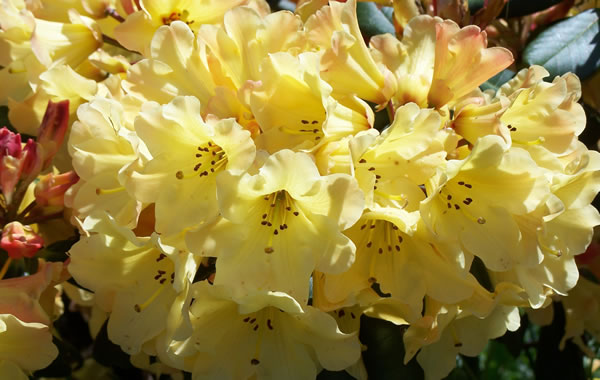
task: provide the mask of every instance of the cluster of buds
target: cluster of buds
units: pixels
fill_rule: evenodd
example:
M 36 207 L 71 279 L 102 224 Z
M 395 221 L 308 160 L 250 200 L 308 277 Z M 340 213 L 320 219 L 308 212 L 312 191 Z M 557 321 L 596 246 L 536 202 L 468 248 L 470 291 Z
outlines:
M 0 221 L 3 227 L 0 247 L 6 251 L 11 259 L 18 259 L 24 257 L 32 258 L 43 245 L 43 240 L 31 226 L 44 216 L 44 208 L 48 206 L 58 206 L 62 207 L 64 194 L 69 187 L 78 181 L 78 176 L 73 172 L 58 174 L 50 173 L 39 177 L 41 173 L 50 167 L 52 161 L 64 139 L 68 127 L 69 111 L 69 100 L 56 103 L 49 103 L 38 133 L 37 141 L 30 138 L 23 144 L 20 133 L 14 133 L 4 126 L 0 131 L 0 188 L 1 192 L 0 207 Z M 35 183 L 35 200 L 28 205 L 23 204 L 23 200 L 29 187 Z

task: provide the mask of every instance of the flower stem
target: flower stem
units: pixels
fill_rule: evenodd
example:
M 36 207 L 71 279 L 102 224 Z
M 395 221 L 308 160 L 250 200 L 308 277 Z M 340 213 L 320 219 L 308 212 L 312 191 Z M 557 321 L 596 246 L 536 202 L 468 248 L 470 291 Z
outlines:
M 10 257 L 8 257 L 3 266 L 1 270 L 0 271 L 0 280 L 3 279 L 3 278 L 7 271 L 12 261 L 12 258 Z

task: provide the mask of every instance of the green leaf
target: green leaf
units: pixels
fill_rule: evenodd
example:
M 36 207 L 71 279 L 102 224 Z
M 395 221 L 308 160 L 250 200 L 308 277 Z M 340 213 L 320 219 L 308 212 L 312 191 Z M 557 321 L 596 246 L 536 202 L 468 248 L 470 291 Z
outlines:
M 393 25 L 394 21 L 393 12 L 394 12 L 393 7 L 389 6 L 385 6 L 380 9 L 383 14 L 385 15 L 389 22 Z
M 361 31 L 367 38 L 375 35 L 387 33 L 395 34 L 395 30 L 393 25 L 384 14 L 377 7 L 373 2 L 359 2 L 357 5 L 357 17 Z
M 507 6 L 504 7 L 500 13 L 499 17 L 506 18 L 519 17 L 531 14 L 543 10 L 547 9 L 561 2 L 563 0 L 537 0 L 533 1 L 515 0 L 510 0 Z M 469 0 L 469 9 L 471 14 L 473 14 L 484 6 L 484 0 Z
M 8 106 L 0 106 L 0 128 L 5 127 L 5 126 L 12 131 L 14 131 L 14 130 L 10 124 L 8 117 L 8 114 L 9 110 Z
M 480 85 L 480 89 L 484 91 L 490 89 L 497 91 L 502 85 L 510 80 L 516 74 L 513 70 L 505 69 L 491 78 L 487 80 L 487 81 Z
M 569 72 L 575 72 L 582 80 L 593 74 L 600 66 L 600 21 L 600 9 L 589 9 L 577 15 L 558 22 L 542 32 L 532 41 L 528 44 L 523 53 L 523 62 L 528 65 L 542 65 L 549 71 L 551 78 Z
M 537 356 L 535 364 L 535 379 L 559 379 L 582 380 L 586 379 L 583 363 L 583 354 L 577 345 L 571 339 L 567 340 L 563 351 L 558 348 L 565 331 L 565 313 L 562 304 L 554 302 L 554 318 L 552 324 L 548 326 L 543 326 L 540 331 L 540 337 L 537 346 Z
M 486 267 L 482 260 L 478 257 L 474 257 L 471 265 L 470 272 L 478 281 L 480 285 L 490 292 L 494 292 L 494 287 L 489 276 L 489 274 Z
M 53 343 L 58 349 L 59 353 L 57 357 L 49 366 L 34 373 L 34 377 L 67 377 L 71 375 L 73 369 L 81 367 L 83 363 L 83 359 L 78 349 L 69 343 L 61 340 L 55 337 L 52 337 Z
M 96 361 L 102 365 L 113 368 L 126 370 L 134 368 L 130 361 L 130 356 L 126 353 L 122 351 L 120 347 L 109 340 L 107 332 L 107 325 L 108 321 L 106 321 L 96 337 L 93 348 L 93 356 Z
M 403 341 L 403 336 L 406 326 L 398 326 L 388 321 L 367 317 L 363 315 L 361 318 L 360 337 L 361 343 L 367 347 L 363 354 L 363 360 L 370 380 L 392 380 L 397 379 L 416 380 L 420 380 L 424 378 L 424 373 L 414 357 L 406 366 L 403 361 L 405 351 Z
M 345 371 L 337 371 L 335 372 L 324 370 L 317 375 L 317 380 L 353 380 L 354 378 L 349 374 Z
M 469 0 L 468 3 L 469 11 L 472 15 L 473 14 L 484 6 L 484 0 Z
M 47 261 L 54 262 L 64 262 L 68 257 L 67 253 L 70 248 L 80 239 L 76 234 L 75 236 L 65 240 L 55 242 L 49 245 L 38 252 L 38 256 L 43 258 Z

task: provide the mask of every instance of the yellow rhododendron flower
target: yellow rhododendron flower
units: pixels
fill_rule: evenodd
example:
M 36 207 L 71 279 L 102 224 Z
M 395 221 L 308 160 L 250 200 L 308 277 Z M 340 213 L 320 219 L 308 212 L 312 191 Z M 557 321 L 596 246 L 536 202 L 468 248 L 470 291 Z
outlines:
M 398 90 L 393 95 L 393 102 L 398 106 L 413 101 L 422 107 L 431 106 L 439 109 L 445 105 L 456 101 L 473 90 L 488 79 L 510 65 L 513 61 L 512 54 L 506 49 L 498 47 L 487 48 L 486 32 L 481 32 L 477 26 L 471 25 L 461 28 L 454 21 L 426 16 L 419 16 L 412 19 L 405 28 L 401 42 L 389 35 L 375 36 L 370 43 L 377 61 L 387 66 L 394 74 L 398 83 Z
M 331 87 L 319 77 L 318 55 L 311 53 L 303 53 L 296 58 L 288 53 L 274 53 L 263 60 L 261 67 L 260 84 L 253 88 L 249 100 L 250 108 L 260 129 L 261 133 L 256 139 L 258 147 L 271 152 L 286 148 L 294 150 L 302 149 L 306 150 L 315 149 L 321 145 L 370 128 L 373 121 L 372 111 L 368 105 L 359 99 L 339 102 L 331 97 Z
M 363 196 L 354 179 L 347 175 L 339 174 L 321 176 L 311 158 L 306 154 L 282 150 L 269 157 L 256 175 L 224 172 L 217 180 L 217 194 L 222 218 L 213 225 L 187 235 L 187 242 L 192 252 L 205 256 L 217 256 L 217 274 L 214 283 L 232 286 L 238 294 L 259 291 L 283 291 L 305 305 L 308 301 L 309 278 L 314 269 L 327 273 L 344 271 L 349 268 L 354 259 L 355 245 L 340 232 L 353 225 L 361 215 L 364 204 Z
M 334 97 L 342 96 L 346 94 L 355 94 L 360 98 L 384 106 L 396 90 L 396 80 L 390 71 L 382 65 L 377 65 L 371 56 L 360 31 L 356 13 L 356 0 L 349 0 L 345 3 L 331 1 L 329 5 L 320 9 L 306 21 L 307 36 L 311 44 L 322 51 L 321 62 L 322 77 L 333 86 L 333 93 Z
M 163 25 L 169 25 L 175 21 L 181 21 L 189 25 L 195 33 L 204 24 L 218 24 L 222 22 L 224 14 L 229 10 L 248 1 L 245 0 L 198 0 L 194 1 L 186 0 L 141 0 L 135 4 L 140 8 L 128 16 L 124 22 L 115 29 L 115 36 L 122 45 L 128 49 L 146 54 L 148 48 L 153 35 L 158 28 Z
M 356 225 L 345 232 L 357 245 L 356 259 L 352 267 L 345 273 L 326 275 L 324 286 L 325 297 L 334 302 L 339 302 L 369 287 L 377 281 L 382 292 L 420 312 L 423 304 L 423 299 L 426 294 L 441 302 L 454 303 L 470 297 L 474 288 L 478 285 L 474 277 L 468 273 L 460 264 L 460 249 L 445 249 L 441 250 L 436 247 L 432 237 L 428 235 L 426 227 L 421 223 L 417 231 L 409 235 L 403 230 L 404 222 L 402 216 L 394 215 L 391 210 L 375 212 L 366 212 Z
M 136 199 L 146 203 L 155 203 L 156 211 L 156 231 L 162 234 L 174 234 L 201 224 L 211 222 L 219 213 L 217 201 L 216 186 L 218 176 L 221 172 L 240 173 L 248 169 L 254 160 L 256 148 L 249 133 L 232 119 L 202 121 L 200 114 L 200 104 L 195 97 L 178 97 L 163 107 L 154 102 L 145 103 L 139 116 L 135 122 L 135 129 L 140 139 L 147 147 L 152 159 L 133 172 L 126 186 Z
M 173 248 L 160 242 L 157 236 L 137 238 L 131 230 L 120 226 L 108 215 L 96 214 L 88 216 L 82 226 L 89 235 L 84 237 L 70 249 L 71 260 L 69 270 L 79 284 L 94 292 L 96 302 L 103 311 L 110 312 L 108 324 L 108 337 L 130 355 L 139 353 L 144 343 L 157 336 L 167 328 L 167 316 L 179 293 L 186 290 L 193 274 L 197 266 L 194 257 L 187 252 Z
M 446 174 L 440 171 L 427 185 L 428 198 L 421 206 L 422 217 L 435 234 L 450 240 L 458 238 L 466 250 L 480 257 L 489 269 L 501 271 L 510 269 L 514 263 L 510 255 L 519 242 L 520 230 L 512 215 L 524 215 L 536 209 L 549 195 L 550 191 L 548 181 L 527 152 L 519 149 L 510 149 L 499 136 L 486 136 L 478 140 L 469 156 L 463 161 L 456 160 L 448 161 Z
M 192 379 L 216 378 L 223 379 L 302 379 L 315 378 L 321 367 L 333 371 L 340 371 L 355 363 L 360 357 L 360 346 L 356 333 L 346 334 L 340 332 L 333 317 L 315 308 L 301 305 L 289 295 L 279 292 L 272 292 L 261 294 L 251 294 L 241 299 L 233 297 L 225 289 L 203 283 L 194 284 L 193 293 L 194 301 L 190 307 L 190 318 L 194 333 L 188 338 L 181 355 L 191 364 L 187 370 L 193 373 Z
M 74 123 L 69 139 L 69 152 L 72 158 L 72 165 L 80 179 L 77 185 L 69 190 L 68 199 L 68 205 L 73 208 L 74 216 L 82 220 L 97 210 L 106 211 L 121 225 L 133 228 L 137 224 L 138 216 L 141 210 L 141 202 L 131 196 L 125 189 L 126 171 L 131 170 L 143 156 L 138 138 L 125 125 L 126 116 L 121 105 L 117 101 L 100 98 L 95 98 L 89 103 L 82 105 L 77 112 L 79 120 Z
M 509 127 L 513 144 L 530 144 L 538 142 L 542 146 L 556 154 L 563 154 L 568 153 L 571 146 L 585 127 L 586 117 L 582 106 L 577 103 L 581 95 L 581 86 L 579 80 L 574 74 L 568 73 L 561 77 L 555 77 L 552 83 L 544 82 L 541 78 L 535 83 L 526 88 L 522 88 L 511 94 L 511 104 L 501 117 L 501 121 Z
M 19 319 L 15 315 L 9 314 L 0 314 L 0 353 L 0 376 L 4 378 L 17 379 L 28 379 L 33 371 L 49 366 L 58 355 L 58 350 L 52 342 L 52 335 L 47 325 L 37 322 L 25 322 Z

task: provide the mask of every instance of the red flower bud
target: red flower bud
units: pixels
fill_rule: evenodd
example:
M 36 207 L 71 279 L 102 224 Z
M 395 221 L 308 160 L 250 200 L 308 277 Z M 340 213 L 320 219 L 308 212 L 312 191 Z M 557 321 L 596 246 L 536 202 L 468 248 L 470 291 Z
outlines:
M 19 259 L 22 257 L 32 258 L 43 245 L 43 241 L 42 237 L 35 233 L 31 227 L 27 225 L 25 226 L 18 222 L 12 222 L 5 225 L 5 226 L 2 232 L 2 237 L 0 241 L 0 247 L 6 251 L 11 259 Z
M 43 161 L 43 170 L 49 166 L 53 158 L 57 152 L 63 141 L 68 128 L 69 114 L 69 100 L 64 100 L 57 103 L 49 101 L 41 124 L 38 133 L 37 141 L 43 148 L 43 152 L 44 156 Z

